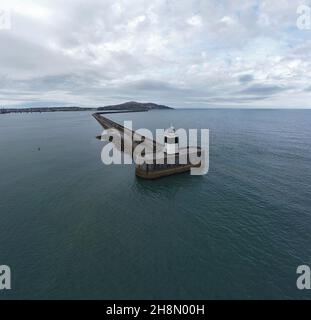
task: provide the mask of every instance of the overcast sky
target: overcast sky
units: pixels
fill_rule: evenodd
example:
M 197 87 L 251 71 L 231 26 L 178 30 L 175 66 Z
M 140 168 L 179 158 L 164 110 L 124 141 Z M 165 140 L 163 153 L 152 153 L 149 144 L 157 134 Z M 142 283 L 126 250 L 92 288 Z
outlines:
M 123 102 L 131 100 L 160 103 L 175 107 L 311 107 L 311 30 L 299 30 L 296 25 L 298 4 L 311 4 L 311 1 L 293 0 L 258 1 L 254 0 L 72 0 L 12 0 L 8 1 L 0 0 L 0 8 L 11 7 L 11 29 L 0 29 L 0 105 L 32 106 L 65 105 L 98 106 Z

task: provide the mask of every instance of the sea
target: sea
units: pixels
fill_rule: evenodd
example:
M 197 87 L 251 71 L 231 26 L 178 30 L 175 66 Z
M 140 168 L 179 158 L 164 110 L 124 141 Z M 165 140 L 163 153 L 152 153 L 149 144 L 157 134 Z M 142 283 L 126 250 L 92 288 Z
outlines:
M 122 124 L 124 120 L 132 120 L 134 128 L 162 129 L 173 125 L 177 128 L 210 129 L 209 172 L 201 177 L 186 173 L 155 180 L 143 180 L 136 177 L 134 165 L 104 165 L 101 160 L 101 152 L 105 143 L 95 139 L 103 130 L 89 112 L 65 112 L 0 115 L 0 265 L 8 265 L 11 270 L 11 290 L 0 290 L 0 299 L 311 299 L 311 290 L 298 290 L 296 283 L 298 278 L 297 267 L 301 265 L 311 265 L 311 110 L 251 109 L 178 109 L 134 113 L 112 114 L 109 118 Z

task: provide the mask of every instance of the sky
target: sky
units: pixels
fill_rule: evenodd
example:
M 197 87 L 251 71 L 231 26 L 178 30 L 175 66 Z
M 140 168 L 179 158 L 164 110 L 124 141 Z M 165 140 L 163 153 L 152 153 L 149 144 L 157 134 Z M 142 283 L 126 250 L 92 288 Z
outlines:
M 311 108 L 311 30 L 302 30 L 297 27 L 297 7 L 304 4 L 311 6 L 311 0 L 276 0 L 272 1 L 244 0 L 77 0 L 9 0 L 0 0 L 0 21 L 5 16 L 10 25 L 0 26 L 0 107 L 53 106 L 84 106 L 95 107 L 131 101 L 154 102 L 177 108 L 235 107 L 240 108 Z

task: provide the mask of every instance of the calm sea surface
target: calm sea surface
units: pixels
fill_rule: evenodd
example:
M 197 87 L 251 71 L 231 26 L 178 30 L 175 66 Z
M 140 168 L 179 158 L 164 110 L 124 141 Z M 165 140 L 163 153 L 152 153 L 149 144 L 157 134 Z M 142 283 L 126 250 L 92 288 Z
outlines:
M 205 176 L 197 177 L 184 174 L 153 181 L 146 181 L 135 178 L 134 166 L 106 166 L 101 162 L 100 153 L 104 143 L 94 138 L 102 129 L 89 112 L 6 115 L 0 115 L 0 264 L 10 265 L 12 273 L 12 291 L 0 291 L 0 298 L 28 298 L 61 299 L 84 298 L 107 299 L 216 299 L 311 298 L 311 293 L 296 289 L 296 269 L 299 264 L 311 264 L 311 111 L 295 110 L 177 110 L 113 115 L 112 119 L 119 121 L 132 119 L 136 128 L 167 128 L 171 122 L 178 128 L 210 128 L 210 172 Z

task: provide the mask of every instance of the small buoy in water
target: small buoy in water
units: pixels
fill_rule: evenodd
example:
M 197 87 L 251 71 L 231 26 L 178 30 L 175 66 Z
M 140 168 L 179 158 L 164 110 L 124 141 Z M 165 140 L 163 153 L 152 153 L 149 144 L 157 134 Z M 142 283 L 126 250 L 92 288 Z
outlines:
M 42 150 L 40 149 L 42 148 L 38 147 L 38 151 Z

